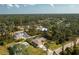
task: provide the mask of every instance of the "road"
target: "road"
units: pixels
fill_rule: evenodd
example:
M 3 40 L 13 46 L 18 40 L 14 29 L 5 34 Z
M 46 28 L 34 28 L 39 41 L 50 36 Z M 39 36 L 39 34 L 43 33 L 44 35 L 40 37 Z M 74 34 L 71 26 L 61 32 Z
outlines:
M 48 50 L 48 55 L 53 55 L 54 51 L 55 51 L 58 56 L 59 54 L 62 50 L 62 47 L 60 47 L 56 49 L 52 51 L 53 50 Z M 68 47 L 73 47 L 74 46 L 74 42 L 72 42 L 74 41 L 70 42 L 64 45 L 64 50 Z M 76 43 L 77 44 L 79 44 L 79 37 L 75 39 L 77 40 Z

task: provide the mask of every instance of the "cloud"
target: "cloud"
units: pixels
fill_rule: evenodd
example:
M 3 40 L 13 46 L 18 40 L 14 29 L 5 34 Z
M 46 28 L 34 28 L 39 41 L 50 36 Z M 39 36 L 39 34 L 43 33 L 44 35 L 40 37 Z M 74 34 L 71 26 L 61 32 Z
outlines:
M 8 4 L 9 7 L 13 7 L 13 4 Z
M 7 8 L 9 8 L 13 7 L 13 4 L 7 4 Z
M 13 5 L 17 8 L 20 8 L 20 5 L 18 4 Z
M 13 7 L 20 8 L 20 5 L 18 4 L 7 4 L 7 8 L 12 8 Z
M 24 6 L 22 7 L 25 7 L 29 5 L 33 6 L 37 4 L 3 4 L 2 5 L 2 6 L 6 5 L 7 8 L 14 8 L 12 7 L 20 8 L 21 6 L 22 5 Z
M 30 6 L 34 6 L 36 4 L 21 4 L 25 7 L 26 7 L 30 5 Z
M 28 4 L 32 6 L 37 5 L 35 4 Z
M 28 6 L 26 5 L 28 4 L 23 4 L 24 7 Z
M 50 4 L 50 6 L 54 8 L 55 7 L 54 4 Z

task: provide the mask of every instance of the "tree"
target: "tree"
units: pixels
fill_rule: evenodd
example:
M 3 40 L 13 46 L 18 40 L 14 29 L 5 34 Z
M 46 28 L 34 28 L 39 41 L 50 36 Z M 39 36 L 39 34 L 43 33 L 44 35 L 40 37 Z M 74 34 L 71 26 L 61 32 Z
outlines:
M 65 54 L 68 55 L 72 55 L 73 50 L 69 47 L 68 46 L 65 50 Z

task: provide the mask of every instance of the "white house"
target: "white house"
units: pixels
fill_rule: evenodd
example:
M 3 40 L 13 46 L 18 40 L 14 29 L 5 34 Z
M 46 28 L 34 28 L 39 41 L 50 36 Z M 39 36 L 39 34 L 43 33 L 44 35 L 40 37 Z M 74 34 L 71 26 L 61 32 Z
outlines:
M 48 29 L 42 26 L 37 26 L 36 30 L 44 31 L 48 31 Z
M 18 31 L 13 34 L 13 38 L 18 40 L 19 39 L 25 39 L 29 37 L 29 36 L 26 32 L 20 31 Z
M 49 29 L 45 28 L 42 28 L 41 31 L 47 31 Z

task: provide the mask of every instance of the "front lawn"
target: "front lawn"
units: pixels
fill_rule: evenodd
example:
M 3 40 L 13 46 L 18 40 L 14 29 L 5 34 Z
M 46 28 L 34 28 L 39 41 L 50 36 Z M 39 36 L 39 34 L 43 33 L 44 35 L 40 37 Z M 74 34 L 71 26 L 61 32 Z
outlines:
M 28 46 L 30 47 L 26 48 L 25 53 L 28 55 L 46 55 L 46 52 L 39 48 L 36 48 L 32 46 Z
M 58 48 L 62 46 L 60 44 L 56 44 L 56 42 L 54 42 L 50 41 L 52 42 L 47 42 L 45 45 L 47 48 L 53 50 Z
M 4 46 L 0 46 L 0 55 L 8 55 L 9 54 L 7 48 Z

